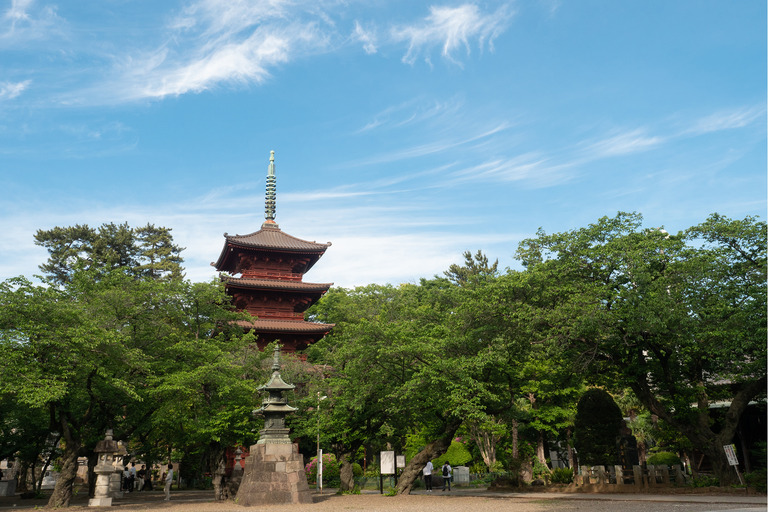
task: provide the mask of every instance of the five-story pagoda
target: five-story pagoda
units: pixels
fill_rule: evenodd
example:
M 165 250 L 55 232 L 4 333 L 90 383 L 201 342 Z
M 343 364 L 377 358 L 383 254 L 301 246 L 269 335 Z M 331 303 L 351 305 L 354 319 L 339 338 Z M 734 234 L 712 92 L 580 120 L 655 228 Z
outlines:
M 333 325 L 304 321 L 304 312 L 326 292 L 333 283 L 303 283 L 303 276 L 319 259 L 331 243 L 319 243 L 303 240 L 284 233 L 275 221 L 276 185 L 274 151 L 271 151 L 266 184 L 265 221 L 259 230 L 251 234 L 231 236 L 225 233 L 225 243 L 217 262 L 211 264 L 219 271 L 236 308 L 250 313 L 255 319 L 240 324 L 246 328 L 251 328 L 258 337 L 257 342 L 261 350 L 269 343 L 279 339 L 285 352 L 294 352 L 303 350 L 329 332 Z

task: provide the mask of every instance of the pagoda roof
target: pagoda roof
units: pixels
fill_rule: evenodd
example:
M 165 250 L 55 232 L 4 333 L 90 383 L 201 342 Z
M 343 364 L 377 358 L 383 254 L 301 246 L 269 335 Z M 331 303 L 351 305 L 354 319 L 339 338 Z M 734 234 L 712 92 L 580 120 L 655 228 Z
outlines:
M 332 243 L 321 243 L 306 241 L 283 232 L 276 223 L 268 221 L 263 223 L 261 230 L 245 235 L 230 235 L 224 233 L 225 243 L 217 262 L 211 264 L 219 270 L 224 264 L 231 247 L 239 247 L 246 250 L 250 249 L 275 252 L 285 252 L 317 255 L 318 259 Z
M 326 334 L 336 325 L 312 322 L 288 320 L 255 319 L 253 320 L 239 320 L 234 323 L 246 329 L 252 329 L 257 332 L 288 333 L 306 333 L 315 334 L 319 333 Z
M 254 289 L 273 290 L 298 291 L 309 292 L 326 292 L 334 283 L 309 283 L 301 281 L 295 281 L 270 279 L 238 278 L 227 276 L 222 278 L 227 285 L 237 287 Z

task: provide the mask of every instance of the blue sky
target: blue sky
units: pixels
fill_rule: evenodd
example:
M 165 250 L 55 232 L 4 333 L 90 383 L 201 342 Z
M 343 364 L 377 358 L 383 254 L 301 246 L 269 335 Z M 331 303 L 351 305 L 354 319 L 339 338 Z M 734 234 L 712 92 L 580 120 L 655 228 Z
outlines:
M 95 227 L 106 222 L 169 226 L 184 251 L 187 278 L 198 281 L 210 279 L 226 233 L 245 234 L 258 230 L 264 219 L 264 188 L 270 149 L 276 151 L 278 224 L 290 235 L 334 244 L 304 280 L 348 286 L 409 282 L 442 273 L 467 250 L 482 250 L 503 267 L 518 268 L 513 255 L 520 240 L 533 235 L 540 226 L 549 233 L 577 228 L 618 211 L 640 211 L 649 225 L 675 232 L 703 221 L 712 211 L 735 218 L 766 214 L 766 1 L 636 0 L 525 1 L 306 0 L 73 1 L 3 0 L 0 11 L 0 278 L 35 274 L 48 254 L 32 242 L 35 230 L 86 223 Z

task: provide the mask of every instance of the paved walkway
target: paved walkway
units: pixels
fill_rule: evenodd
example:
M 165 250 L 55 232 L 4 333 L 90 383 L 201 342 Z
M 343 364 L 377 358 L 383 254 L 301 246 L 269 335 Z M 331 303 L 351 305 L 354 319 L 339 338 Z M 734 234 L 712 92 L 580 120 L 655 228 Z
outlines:
M 566 512 L 582 510 L 611 512 L 658 511 L 701 511 L 766 512 L 767 497 L 742 494 L 619 494 L 488 491 L 483 488 L 455 488 L 451 492 L 437 490 L 431 493 L 422 490 L 414 491 L 410 496 L 386 497 L 375 491 L 366 491 L 361 495 L 337 496 L 333 490 L 325 490 L 322 496 L 315 492 L 313 505 L 298 505 L 246 508 L 230 502 L 214 502 L 212 491 L 172 491 L 172 501 L 164 503 L 162 491 L 134 492 L 113 501 L 113 507 L 87 508 L 88 497 L 79 494 L 73 498 L 70 510 L 106 511 L 125 512 L 157 510 L 165 511 L 214 512 L 259 510 L 276 511 L 288 510 L 295 511 L 395 511 L 418 512 L 436 510 L 466 510 L 472 512 L 483 512 L 493 510 L 511 510 L 517 512 L 560 511 Z M 44 510 L 48 499 L 21 499 L 18 495 L 13 497 L 0 497 L 0 511 L 37 509 Z

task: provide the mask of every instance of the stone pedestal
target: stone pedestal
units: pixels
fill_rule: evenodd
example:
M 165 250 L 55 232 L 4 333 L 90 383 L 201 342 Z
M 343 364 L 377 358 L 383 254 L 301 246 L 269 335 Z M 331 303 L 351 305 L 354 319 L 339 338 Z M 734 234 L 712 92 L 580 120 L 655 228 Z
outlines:
M 110 475 L 114 473 L 114 466 L 98 465 L 93 469 L 97 476 L 94 492 L 94 498 L 90 499 L 88 503 L 88 507 L 105 506 L 112 506 L 112 498 L 110 495 Z
M 16 479 L 12 480 L 6 480 L 0 481 L 0 496 L 7 497 L 15 495 L 16 489 Z
M 276 444 L 269 443 L 251 445 L 250 454 L 245 460 L 245 466 L 242 480 L 235 499 L 236 503 L 245 506 L 254 506 L 278 504 L 312 504 L 312 499 L 304 470 L 303 457 L 298 451 L 298 445 L 292 444 Z

